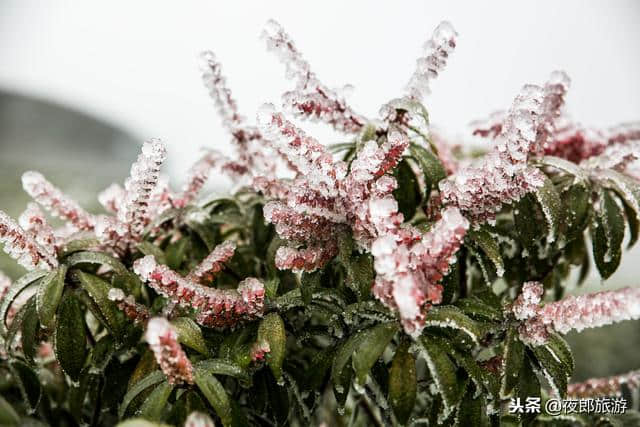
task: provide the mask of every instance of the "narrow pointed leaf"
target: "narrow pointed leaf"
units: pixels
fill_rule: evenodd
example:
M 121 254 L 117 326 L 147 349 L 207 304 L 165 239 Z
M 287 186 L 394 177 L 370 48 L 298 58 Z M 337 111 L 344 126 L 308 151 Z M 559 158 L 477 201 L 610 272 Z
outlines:
M 548 229 L 547 240 L 549 243 L 555 241 L 558 236 L 559 227 L 563 217 L 563 211 L 560 197 L 553 183 L 549 178 L 545 176 L 544 184 L 535 191 L 533 193 L 537 201 L 541 208 L 547 224 L 547 231 Z
M 178 339 L 180 343 L 197 351 L 205 356 L 209 356 L 209 351 L 199 326 L 191 318 L 185 317 L 181 317 L 173 320 L 171 322 L 178 334 Z
M 427 200 L 430 194 L 432 189 L 437 188 L 438 182 L 446 177 L 446 172 L 440 160 L 430 151 L 416 144 L 412 144 L 409 146 L 411 155 L 415 158 L 423 173 L 426 187 L 425 190 L 425 200 Z
M 11 405 L 0 395 L 0 425 L 9 427 L 12 426 L 18 426 L 20 422 L 20 417 Z
M 502 379 L 500 394 L 507 397 L 518 383 L 519 375 L 523 365 L 525 347 L 523 343 L 520 341 L 517 329 L 511 328 L 508 332 L 505 340 L 503 357 L 504 363 L 504 375 Z
M 496 240 L 486 228 L 483 227 L 476 230 L 469 230 L 466 235 L 480 248 L 493 264 L 496 270 L 496 274 L 500 277 L 504 274 L 504 263 L 500 251 L 499 243 Z
M 67 268 L 66 265 L 62 265 L 56 270 L 51 272 L 40 282 L 36 296 L 36 306 L 40 322 L 44 328 L 51 329 L 54 324 L 54 317 L 63 293 Z
M 407 423 L 415 405 L 417 390 L 416 361 L 414 356 L 409 351 L 409 342 L 405 341 L 397 349 L 392 362 L 389 374 L 389 402 L 398 422 L 403 425 Z
M 542 372 L 555 393 L 561 397 L 565 397 L 566 395 L 569 374 L 564 363 L 561 361 L 557 360 L 553 352 L 545 345 L 541 345 L 531 348 L 533 352 Z
M 167 402 L 170 395 L 174 388 L 174 386 L 168 382 L 164 381 L 155 387 L 153 391 L 149 395 L 139 410 L 141 416 L 149 420 L 160 421 L 164 410 L 167 406 Z
M 26 405 L 29 413 L 34 413 L 39 404 L 42 396 L 43 391 L 38 377 L 34 371 L 29 366 L 22 362 L 17 360 L 12 360 L 8 365 L 13 378 L 16 383 Z
M 402 160 L 393 171 L 393 173 L 397 183 L 397 188 L 393 191 L 393 195 L 398 203 L 398 209 L 403 215 L 405 221 L 410 220 L 415 214 L 421 200 L 421 192 L 415 175 L 412 168 L 406 160 Z
M 130 403 L 141 393 L 148 388 L 166 380 L 166 377 L 162 371 L 156 370 L 147 375 L 135 383 L 127 392 L 123 398 L 118 413 L 119 417 L 123 418 Z
M 29 301 L 29 303 L 25 305 L 25 311 L 21 317 L 20 327 L 22 339 L 22 350 L 27 360 L 31 363 L 33 363 L 37 350 L 40 339 L 38 339 L 38 333 L 40 329 L 39 321 L 36 308 L 36 303 L 35 298 L 32 297 Z
M 352 361 L 356 376 L 356 380 L 360 385 L 364 385 L 368 375 L 375 362 L 379 359 L 398 329 L 396 321 L 391 323 L 380 324 L 371 328 L 361 342 L 358 348 L 352 356 Z
M 481 329 L 477 323 L 465 314 L 458 307 L 452 306 L 439 306 L 437 307 L 433 307 L 428 313 L 425 320 L 425 326 L 430 327 L 449 328 L 459 330 L 468 336 L 476 345 L 483 334 Z
M 7 334 L 6 317 L 8 311 L 15 298 L 28 287 L 43 277 L 47 275 L 47 271 L 33 271 L 27 273 L 21 277 L 9 287 L 8 291 L 0 301 L 0 332 L 3 336 Z
M 621 260 L 621 247 L 624 236 L 624 218 L 620 207 L 608 191 L 600 191 L 600 205 L 591 227 L 591 234 L 594 260 L 602 278 L 607 280 L 617 269 Z
M 419 341 L 421 353 L 425 360 L 430 373 L 435 383 L 437 391 L 441 395 L 444 408 L 444 416 L 451 414 L 461 399 L 460 386 L 456 373 L 456 367 L 449 357 L 444 349 L 436 343 L 432 341 L 427 337 L 421 337 Z
M 98 277 L 92 274 L 77 270 L 75 270 L 74 275 L 79 281 L 82 287 L 88 294 L 99 310 L 101 315 L 105 322 L 105 326 L 116 335 L 116 339 L 120 338 L 117 333 L 121 331 L 122 324 L 118 317 L 119 312 L 113 301 L 109 300 L 108 293 L 111 287 L 109 283 Z
M 260 324 L 258 331 L 258 340 L 265 340 L 269 345 L 270 350 L 266 359 L 269 367 L 277 381 L 282 377 L 282 365 L 284 360 L 286 349 L 286 333 L 283 320 L 278 314 L 274 313 L 267 314 Z
M 212 406 L 225 427 L 232 426 L 233 423 L 232 410 L 230 399 L 221 383 L 212 375 L 199 369 L 196 369 L 194 375 L 194 380 L 200 390 Z
M 77 298 L 71 293 L 67 293 L 60 304 L 58 311 L 58 320 L 56 324 L 54 340 L 55 355 L 62 368 L 67 375 L 75 381 L 79 379 L 86 357 L 86 336 L 83 311 Z

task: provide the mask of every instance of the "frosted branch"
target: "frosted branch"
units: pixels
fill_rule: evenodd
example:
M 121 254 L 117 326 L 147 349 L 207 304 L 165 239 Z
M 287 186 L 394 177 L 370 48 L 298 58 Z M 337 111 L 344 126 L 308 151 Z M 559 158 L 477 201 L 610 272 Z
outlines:
M 193 368 L 187 356 L 179 344 L 177 332 L 167 319 L 160 317 L 156 317 L 149 320 L 145 334 L 145 339 L 149 345 L 161 369 L 171 384 L 180 384 L 184 383 L 193 384 Z
M 640 370 L 636 370 L 621 375 L 599 378 L 594 378 L 578 383 L 569 384 L 567 390 L 567 396 L 574 398 L 591 398 L 611 396 L 620 396 L 622 393 L 622 387 L 626 385 L 629 389 L 637 389 L 640 385 Z
M 201 261 L 199 265 L 194 268 L 185 279 L 195 282 L 211 282 L 217 273 L 222 270 L 224 261 L 225 262 L 232 258 L 236 249 L 236 243 L 232 241 L 225 241 L 214 248 L 212 252 Z
M 367 120 L 348 106 L 344 98 L 320 82 L 300 53 L 291 38 L 277 22 L 270 20 L 266 25 L 262 35 L 266 42 L 268 50 L 273 51 L 285 65 L 287 78 L 296 80 L 296 89 L 285 93 L 283 97 L 283 104 L 298 117 L 305 119 L 312 119 L 321 121 L 330 125 L 336 130 L 349 133 L 358 133 Z
M 34 200 L 54 216 L 64 219 L 68 221 L 79 230 L 93 230 L 93 217 L 81 207 L 73 200 L 47 181 L 43 175 L 37 172 L 30 171 L 23 174 L 22 179 L 23 188 Z
M 166 266 L 158 264 L 153 256 L 146 256 L 134 262 L 133 270 L 158 293 L 168 298 L 175 303 L 184 307 L 199 310 L 197 321 L 204 326 L 215 327 L 232 326 L 243 320 L 256 318 L 262 316 L 264 300 L 264 286 L 258 279 L 249 278 L 240 283 L 237 289 L 218 289 L 206 287 L 186 279 Z
M 4 212 L 0 210 L 0 243 L 4 245 L 3 249 L 8 255 L 17 260 L 17 262 L 28 270 L 40 269 L 51 270 L 57 267 L 58 263 L 57 259 L 44 248 L 30 235 L 24 230 L 10 217 Z

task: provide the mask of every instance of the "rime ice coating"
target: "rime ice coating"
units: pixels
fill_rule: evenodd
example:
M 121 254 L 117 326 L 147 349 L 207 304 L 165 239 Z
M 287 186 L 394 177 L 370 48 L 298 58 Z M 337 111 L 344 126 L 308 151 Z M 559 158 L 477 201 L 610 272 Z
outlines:
M 42 174 L 32 171 L 23 173 L 22 182 L 24 190 L 39 204 L 54 216 L 66 220 L 78 230 L 93 230 L 93 217 L 88 213 L 73 200 L 51 184 Z
M 348 133 L 357 133 L 363 126 L 367 119 L 354 111 L 341 96 L 320 82 L 290 37 L 276 21 L 270 20 L 265 26 L 262 36 L 266 42 L 268 50 L 273 51 L 285 65 L 287 78 L 296 80 L 296 88 L 283 94 L 283 104 L 296 116 L 303 119 L 307 118 L 324 122 L 330 125 L 336 130 Z
M 153 256 L 149 255 L 137 260 L 133 265 L 134 272 L 160 294 L 168 298 L 173 302 L 187 308 L 198 310 L 197 322 L 203 326 L 212 327 L 220 327 L 233 326 L 239 322 L 256 318 L 262 315 L 264 307 L 264 286 L 260 281 L 254 278 L 247 278 L 240 283 L 237 289 L 217 289 L 204 286 L 182 277 L 174 271 L 163 265 L 158 264 Z
M 215 427 L 215 423 L 207 414 L 200 412 L 191 412 L 185 421 L 184 427 Z
M 389 235 L 378 237 L 373 243 L 371 251 L 374 256 L 374 266 L 377 274 L 373 288 L 374 295 L 389 307 L 397 309 L 406 332 L 415 335 L 420 333 L 424 324 L 425 315 L 431 304 L 440 304 L 443 289 L 439 282 L 448 271 L 457 251 L 461 245 L 469 223 L 456 208 L 448 208 L 443 212 L 440 220 L 434 224 L 431 230 L 420 238 L 408 241 L 399 241 L 396 237 Z
M 599 378 L 594 378 L 578 383 L 569 384 L 567 390 L 567 396 L 573 398 L 593 398 L 611 396 L 620 396 L 622 393 L 622 388 L 625 384 L 629 389 L 637 389 L 640 385 L 640 370 L 636 370 L 621 375 Z
M 145 324 L 150 316 L 148 309 L 144 305 L 135 303 L 135 298 L 131 295 L 126 296 L 122 289 L 116 288 L 111 288 L 108 293 L 108 299 L 115 302 L 120 310 L 131 320 L 135 323 Z
M 211 253 L 202 260 L 199 265 L 194 268 L 185 279 L 197 282 L 210 282 L 216 274 L 223 268 L 222 264 L 230 259 L 234 255 L 236 248 L 236 243 L 232 241 L 225 241 L 214 248 Z
M 26 209 L 20 216 L 18 220 L 19 225 L 45 250 L 47 251 L 50 256 L 55 257 L 57 252 L 57 243 L 54 231 L 47 221 L 43 213 L 36 203 L 29 203 Z
M 171 384 L 180 384 L 184 383 L 193 384 L 193 368 L 187 356 L 179 344 L 176 331 L 166 318 L 156 317 L 149 320 L 145 333 L 145 339 L 149 345 L 161 369 Z
M 58 261 L 49 251 L 43 247 L 28 233 L 24 230 L 10 217 L 4 212 L 0 210 L 0 244 L 4 244 L 3 250 L 21 265 L 28 270 L 40 269 L 51 270 L 58 266 Z
M 640 288 L 624 288 L 617 290 L 600 292 L 577 296 L 570 296 L 560 301 L 548 303 L 541 307 L 536 305 L 542 294 L 542 284 L 535 282 L 528 282 L 520 295 L 513 304 L 512 311 L 518 319 L 523 321 L 520 330 L 520 336 L 523 341 L 538 345 L 545 342 L 549 333 L 554 332 L 565 334 L 574 329 L 579 332 L 584 329 L 604 326 L 626 320 L 640 319 Z
M 406 87 L 409 96 L 418 100 L 422 100 L 422 96 L 430 94 L 430 84 L 431 80 L 436 78 L 441 71 L 445 68 L 448 58 L 455 48 L 458 34 L 453 27 L 448 21 L 443 21 L 435 29 L 431 37 L 423 46 L 423 55 L 416 62 L 416 67 L 415 71 Z
M 493 219 L 504 203 L 511 203 L 518 200 L 527 193 L 542 185 L 544 177 L 541 171 L 526 164 L 530 154 L 539 154 L 553 133 L 554 121 L 559 115 L 569 83 L 568 77 L 563 73 L 554 72 L 544 88 L 532 85 L 526 85 L 515 99 L 513 104 L 501 127 L 501 133 L 494 149 L 485 156 L 479 165 L 473 165 L 460 169 L 453 175 L 439 184 L 444 204 L 456 206 L 474 223 Z
M 100 203 L 109 213 L 116 214 L 119 212 L 122 206 L 122 203 L 125 199 L 125 190 L 119 184 L 113 183 L 111 185 L 101 192 L 100 192 L 98 196 L 98 200 Z

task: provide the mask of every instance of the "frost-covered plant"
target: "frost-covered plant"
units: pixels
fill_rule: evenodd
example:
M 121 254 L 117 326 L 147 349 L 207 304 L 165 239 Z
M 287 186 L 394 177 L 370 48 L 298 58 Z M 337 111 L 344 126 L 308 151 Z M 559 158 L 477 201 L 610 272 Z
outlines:
M 168 151 L 159 139 L 145 142 L 123 185 L 113 184 L 97 196 L 105 213 L 89 213 L 36 171 L 23 174 L 23 187 L 34 200 L 17 221 L 0 211 L 0 240 L 5 251 L 28 271 L 14 282 L 0 272 L 0 390 L 0 424 L 101 425 L 303 425 L 447 425 L 474 426 L 558 423 L 550 414 L 509 414 L 509 398 L 614 396 L 640 385 L 638 370 L 572 384 L 573 354 L 561 334 L 640 318 L 640 290 L 632 288 L 566 297 L 571 266 L 581 266 L 579 285 L 587 275 L 590 249 L 601 278 L 608 279 L 620 264 L 626 224 L 631 247 L 637 241 L 640 222 L 640 124 L 627 124 L 600 131 L 569 121 L 563 109 L 570 78 L 555 71 L 544 85 L 525 85 L 508 110 L 473 125 L 473 134 L 493 141 L 481 156 L 467 156 L 430 126 L 424 102 L 434 79 L 444 70 L 457 43 L 457 33 L 449 23 L 439 25 L 426 45 L 404 94 L 382 105 L 378 118 L 367 118 L 350 107 L 340 92 L 320 81 L 287 33 L 275 22 L 268 23 L 263 35 L 267 46 L 279 56 L 295 86 L 283 95 L 282 109 L 265 103 L 253 125 L 242 116 L 213 53 L 202 54 L 202 78 L 234 143 L 233 156 L 207 150 L 188 172 L 184 188 L 174 193 L 160 171 Z M 294 119 L 319 120 L 348 135 L 349 142 L 328 147 L 302 130 Z M 209 175 L 217 169 L 238 182 L 229 198 L 198 200 Z M 41 208 L 66 224 L 53 229 Z M 630 410 L 625 421 L 638 422 L 638 414 Z M 624 419 L 612 417 L 597 422 L 621 423 Z

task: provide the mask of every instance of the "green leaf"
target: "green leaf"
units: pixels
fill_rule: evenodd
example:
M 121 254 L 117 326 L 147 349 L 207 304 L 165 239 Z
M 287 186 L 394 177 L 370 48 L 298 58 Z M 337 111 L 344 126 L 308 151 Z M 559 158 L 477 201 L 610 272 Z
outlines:
M 38 316 L 43 327 L 50 330 L 54 325 L 54 317 L 63 293 L 67 268 L 66 265 L 62 265 L 56 270 L 51 272 L 40 282 L 36 296 L 36 304 Z
M 122 324 L 118 317 L 118 310 L 114 303 L 108 297 L 108 293 L 111 287 L 110 284 L 95 275 L 78 270 L 73 271 L 74 276 L 80 283 L 82 287 L 87 293 L 98 309 L 100 317 L 104 324 L 114 335 L 117 340 L 122 337 L 117 333 L 121 332 Z
M 277 313 L 270 313 L 264 317 L 260 324 L 258 331 L 258 341 L 265 340 L 269 345 L 270 350 L 266 358 L 267 363 L 277 381 L 282 377 L 282 365 L 284 360 L 286 349 L 286 333 L 283 320 Z
M 563 364 L 565 372 L 567 372 L 567 376 L 570 377 L 575 369 L 575 363 L 571 349 L 566 341 L 557 333 L 554 333 L 549 335 L 546 345 L 548 349 L 555 357 L 558 360 Z
M 303 272 L 300 279 L 301 283 L 300 288 L 301 297 L 306 305 L 310 304 L 311 302 L 313 292 L 316 288 L 320 287 L 321 279 L 323 273 L 322 270 L 317 270 L 313 272 Z
M 9 427 L 12 426 L 18 426 L 20 422 L 20 417 L 10 404 L 0 395 L 0 425 Z
M 617 269 L 621 260 L 621 247 L 624 236 L 624 218 L 620 207 L 613 198 L 608 191 L 600 191 L 600 204 L 591 227 L 591 234 L 594 260 L 602 278 L 607 280 Z
M 167 402 L 170 395 L 174 388 L 174 386 L 166 381 L 164 381 L 155 387 L 153 391 L 149 395 L 141 407 L 139 412 L 141 416 L 147 419 L 155 421 L 160 421 L 164 410 L 167 406 Z
M 439 306 L 431 308 L 425 318 L 425 327 L 449 328 L 459 330 L 469 337 L 476 345 L 483 334 L 481 329 L 477 323 L 465 314 L 457 307 L 451 305 L 449 306 Z
M 391 366 L 389 374 L 389 402 L 398 422 L 403 425 L 407 423 L 415 405 L 417 390 L 416 361 L 414 356 L 409 351 L 409 341 L 405 340 L 396 350 Z
M 504 374 L 501 386 L 500 395 L 504 397 L 509 396 L 511 392 L 518 383 L 520 372 L 523 365 L 525 348 L 524 344 L 520 341 L 518 332 L 516 328 L 510 328 L 507 333 L 504 345 L 503 359 L 504 361 Z
M 454 305 L 461 309 L 469 317 L 479 320 L 498 321 L 498 322 L 503 320 L 503 316 L 502 311 L 486 303 L 476 296 L 471 296 L 466 298 L 462 298 L 456 301 Z
M 417 144 L 411 144 L 409 148 L 411 154 L 417 161 L 424 175 L 426 188 L 425 189 L 425 201 L 427 201 L 432 189 L 436 188 L 439 181 L 446 177 L 446 172 L 444 167 L 438 158 L 433 153 Z
M 374 276 L 373 257 L 369 254 L 361 254 L 351 258 L 347 265 L 347 284 L 357 293 L 359 301 L 365 299 L 370 295 L 370 290 L 374 280 Z
M 394 176 L 397 182 L 397 188 L 393 191 L 393 195 L 398 203 L 398 209 L 403 215 L 405 221 L 409 221 L 415 214 L 416 210 L 420 203 L 421 199 L 421 194 L 418 182 L 412 168 L 407 161 L 403 159 L 394 170 Z
M 569 373 L 564 363 L 556 359 L 555 355 L 547 345 L 542 345 L 531 348 L 543 374 L 556 394 L 564 398 L 566 396 Z
M 207 399 L 214 409 L 216 413 L 221 420 L 223 426 L 227 427 L 233 425 L 232 409 L 230 399 L 221 383 L 212 375 L 207 372 L 200 369 L 195 369 L 194 380 L 198 387 Z
M 498 380 L 495 375 L 479 365 L 475 358 L 470 353 L 454 350 L 449 353 L 454 359 L 458 366 L 464 369 L 469 377 L 473 381 L 476 390 L 475 395 L 476 396 L 482 393 L 485 388 L 495 399 L 499 398 L 499 390 L 500 386 Z
M 352 370 L 346 366 L 355 351 L 366 337 L 368 330 L 366 329 L 358 332 L 351 336 L 341 345 L 337 351 L 333 362 L 331 374 L 332 381 L 334 385 L 334 393 L 341 407 L 344 404 L 350 388 L 352 374 Z
M 521 400 L 522 402 L 526 402 L 526 398 L 536 398 L 541 397 L 541 388 L 539 380 L 534 370 L 532 361 L 529 352 L 526 352 L 519 375 L 517 389 L 517 395 Z M 521 414 L 525 426 L 530 421 L 537 418 L 537 413 Z
M 34 371 L 29 366 L 22 362 L 17 360 L 9 361 L 9 369 L 15 382 L 28 409 L 29 413 L 33 413 L 39 405 L 42 395 L 43 390 L 38 377 Z
M 352 361 L 358 384 L 363 385 L 366 383 L 366 379 L 370 371 L 374 364 L 380 357 L 397 331 L 398 330 L 396 321 L 377 325 L 369 329 L 352 357 Z
M 638 238 L 638 231 L 640 220 L 640 186 L 637 181 L 625 175 L 613 170 L 607 170 L 600 173 L 604 179 L 603 185 L 607 188 L 613 189 L 623 202 L 626 216 L 629 224 L 631 237 L 627 247 L 630 247 L 634 245 Z
M 553 183 L 546 175 L 542 186 L 536 189 L 533 193 L 542 211 L 547 224 L 547 231 L 548 229 L 547 240 L 548 243 L 554 242 L 558 236 L 559 229 L 563 216 L 563 211 L 560 196 Z
M 504 263 L 500 251 L 499 245 L 497 241 L 485 227 L 482 227 L 476 230 L 471 229 L 467 232 L 467 236 L 478 246 L 491 261 L 495 267 L 497 276 L 502 276 L 504 273 Z
M 54 339 L 54 345 L 56 358 L 64 372 L 75 381 L 79 379 L 86 357 L 86 337 L 84 317 L 80 304 L 76 297 L 71 293 L 67 293 L 60 304 L 58 311 L 58 319 L 56 323 Z
M 117 424 L 116 427 L 171 427 L 166 424 L 161 424 L 153 422 L 140 418 L 133 418 L 126 420 Z
M 577 178 L 578 182 L 588 182 L 589 178 L 586 172 L 579 166 L 577 164 L 561 158 L 553 156 L 544 156 L 543 158 L 539 159 L 539 163 L 545 166 L 549 166 L 567 173 Z
M 206 356 L 210 355 L 207 345 L 200 328 L 191 318 L 185 317 L 180 317 L 171 321 L 178 334 L 178 339 L 180 343 L 193 349 Z
M 28 287 L 43 277 L 47 275 L 47 272 L 38 270 L 27 273 L 21 277 L 9 287 L 4 296 L 0 301 L 0 333 L 4 336 L 7 334 L 6 317 L 8 311 L 11 305 L 17 296 Z
M 487 427 L 490 425 L 486 410 L 487 406 L 485 396 L 482 394 L 475 396 L 470 387 L 468 388 L 463 400 L 463 404 L 459 404 L 455 425 L 461 427 L 473 426 L 474 427 Z
M 210 374 L 230 376 L 244 380 L 249 380 L 248 373 L 235 363 L 221 359 L 210 359 L 198 362 L 194 366 L 202 372 L 206 372 Z
M 515 227 L 519 240 L 525 248 L 527 248 L 531 256 L 537 253 L 537 243 L 541 236 L 545 234 L 545 229 L 541 225 L 537 215 L 538 206 L 533 195 L 529 193 L 522 197 L 519 201 L 515 203 L 513 211 Z
M 35 297 L 31 296 L 22 307 L 20 307 L 13 320 L 8 330 L 4 343 L 6 350 L 9 351 L 22 328 L 24 320 L 28 313 L 33 311 L 32 310 L 35 306 Z
M 130 403 L 141 393 L 150 387 L 155 385 L 167 379 L 166 378 L 163 372 L 158 370 L 152 372 L 134 384 L 127 392 L 123 398 L 118 413 L 119 418 L 123 418 Z
M 565 221 L 567 226 L 566 235 L 566 240 L 570 241 L 581 236 L 589 221 L 591 206 L 591 190 L 585 185 L 579 184 L 569 186 L 566 190 L 562 192 L 562 196 L 565 206 Z
M 455 408 L 458 404 L 461 398 L 460 387 L 456 372 L 456 367 L 449 357 L 444 349 L 436 343 L 423 336 L 418 339 L 420 346 L 421 353 L 425 360 L 429 371 L 435 383 L 437 391 L 441 396 L 444 407 L 444 417 L 446 418 Z
M 168 245 L 165 251 L 166 261 L 168 267 L 174 270 L 178 270 L 182 264 L 185 259 L 186 251 L 191 240 L 186 236 L 175 242 Z
M 38 333 L 40 329 L 36 306 L 36 301 L 34 297 L 32 297 L 25 306 L 25 310 L 21 317 L 20 323 L 20 327 L 22 339 L 22 350 L 27 360 L 32 363 L 37 351 L 40 340 L 38 337 Z
M 94 264 L 105 265 L 111 268 L 118 274 L 126 275 L 131 274 L 121 262 L 115 258 L 104 253 L 84 251 L 85 252 L 77 252 L 72 254 L 65 259 L 65 264 L 70 268 L 79 264 Z

